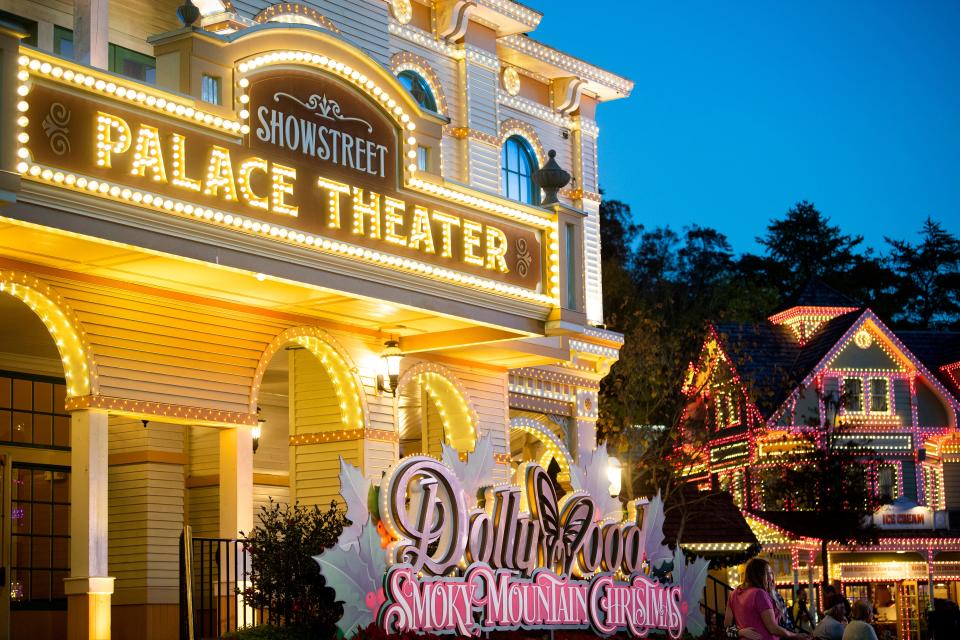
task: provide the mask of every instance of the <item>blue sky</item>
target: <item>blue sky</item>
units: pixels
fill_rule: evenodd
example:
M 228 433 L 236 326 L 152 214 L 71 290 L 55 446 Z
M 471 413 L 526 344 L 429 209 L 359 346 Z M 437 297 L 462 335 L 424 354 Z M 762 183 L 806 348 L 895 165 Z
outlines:
M 525 4 L 545 13 L 535 38 L 635 81 L 632 97 L 602 105 L 599 111 L 601 184 L 607 196 L 629 202 L 638 221 L 649 227 L 668 224 L 677 229 L 693 223 L 716 228 L 728 236 L 736 251 L 759 251 L 753 238 L 763 234 L 770 218 L 781 215 L 798 200 L 808 199 L 848 232 L 863 235 L 867 244 L 884 250 L 883 236 L 916 240 L 916 231 L 928 214 L 960 236 L 960 1 L 758 0 L 754 2 L 653 0 L 525 0 Z

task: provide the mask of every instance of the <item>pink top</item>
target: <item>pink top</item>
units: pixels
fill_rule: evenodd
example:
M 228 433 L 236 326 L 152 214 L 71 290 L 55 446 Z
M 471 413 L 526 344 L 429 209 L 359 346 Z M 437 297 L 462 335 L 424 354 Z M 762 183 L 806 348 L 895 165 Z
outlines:
M 748 588 L 738 588 L 731 592 L 728 601 L 728 607 L 732 608 L 736 625 L 740 628 L 750 628 L 758 633 L 761 640 L 776 640 L 776 636 L 769 633 L 761 620 L 761 613 L 766 610 L 776 610 L 772 600 L 766 592 L 757 588 L 750 587 Z

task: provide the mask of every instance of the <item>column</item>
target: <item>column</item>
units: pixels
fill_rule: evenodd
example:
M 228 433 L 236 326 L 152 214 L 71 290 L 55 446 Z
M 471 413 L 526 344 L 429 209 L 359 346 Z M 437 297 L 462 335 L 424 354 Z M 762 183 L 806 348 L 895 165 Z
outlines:
M 819 589 L 815 587 L 814 576 L 814 565 L 816 554 L 814 551 L 809 551 L 808 556 L 808 583 L 810 595 L 810 606 L 812 610 L 820 611 L 820 604 L 822 596 L 822 588 L 827 585 L 822 585 Z
M 928 591 L 928 610 L 932 611 L 934 606 L 934 560 L 935 552 L 931 547 L 926 550 L 927 571 Z M 919 586 L 918 588 L 918 597 L 919 595 Z
M 71 505 L 70 578 L 65 580 L 65 590 L 68 601 L 68 640 L 109 640 L 111 633 L 111 600 L 114 578 L 107 576 L 108 562 L 108 533 L 107 518 L 108 496 L 108 413 L 98 410 L 82 410 L 71 413 L 71 481 L 70 485 Z
M 221 538 L 237 539 L 242 533 L 247 534 L 253 529 L 253 458 L 251 429 L 248 425 L 225 429 L 219 431 L 219 477 L 220 483 L 219 534 Z
M 108 49 L 109 37 L 108 26 L 109 0 L 74 0 L 74 56 L 76 61 L 83 64 L 104 69 L 108 69 Z

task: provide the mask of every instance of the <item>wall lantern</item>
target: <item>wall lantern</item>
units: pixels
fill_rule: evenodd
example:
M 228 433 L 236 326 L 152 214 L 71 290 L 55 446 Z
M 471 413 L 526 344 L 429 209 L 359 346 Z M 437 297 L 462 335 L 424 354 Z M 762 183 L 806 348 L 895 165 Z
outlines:
M 263 425 L 266 423 L 266 419 L 261 416 L 261 408 L 257 405 L 257 424 L 253 426 L 251 430 L 252 442 L 252 449 L 254 454 L 257 452 L 262 432 Z
M 609 483 L 609 492 L 612 497 L 618 497 L 621 491 L 622 479 L 622 466 L 619 460 L 614 457 L 610 457 L 608 461 L 607 472 L 607 476 Z
M 384 363 L 387 375 L 385 377 L 383 373 L 377 375 L 377 384 L 379 391 L 396 395 L 396 388 L 398 383 L 400 362 L 403 354 L 399 347 L 398 341 L 393 340 L 389 340 L 384 343 L 384 349 L 381 353 L 380 356 Z

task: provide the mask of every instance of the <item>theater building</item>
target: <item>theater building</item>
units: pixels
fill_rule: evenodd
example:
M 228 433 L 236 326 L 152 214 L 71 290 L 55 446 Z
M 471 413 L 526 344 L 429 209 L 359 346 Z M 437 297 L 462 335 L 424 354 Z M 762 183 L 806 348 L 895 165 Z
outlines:
M 341 457 L 375 479 L 402 454 L 438 454 L 444 441 L 466 455 L 484 435 L 494 444 L 498 478 L 526 459 L 554 466 L 562 484 L 578 451 L 594 447 L 598 382 L 617 358 L 622 337 L 601 327 L 596 107 L 628 95 L 633 83 L 530 38 L 542 15 L 512 0 L 442 1 L 374 0 L 289 3 L 195 0 L 200 16 L 176 0 L 2 0 L 0 64 L 0 495 L 2 505 L 0 638 L 174 638 L 179 625 L 178 539 L 187 525 L 195 536 L 233 539 L 253 527 L 255 510 L 270 499 L 328 506 L 335 495 Z M 554 199 L 532 181 L 550 153 L 571 178 Z
M 800 585 L 812 584 L 815 603 L 825 561 L 831 577 L 850 599 L 869 599 L 877 610 L 879 628 L 899 638 L 917 640 L 926 637 L 926 612 L 933 598 L 960 602 L 960 453 L 957 421 L 960 393 L 960 334 L 943 331 L 893 331 L 873 311 L 820 283 L 813 283 L 765 322 L 753 324 L 718 323 L 711 326 L 699 361 L 692 368 L 687 387 L 690 414 L 705 418 L 710 433 L 700 462 L 687 470 L 691 479 L 702 485 L 731 492 L 777 573 L 777 582 L 789 603 Z M 872 532 L 860 542 L 830 542 L 831 526 L 776 491 L 776 481 L 786 468 L 810 461 L 814 447 L 824 447 L 830 438 L 832 447 L 860 465 L 876 509 L 872 516 Z M 823 557 L 823 537 L 829 541 Z

